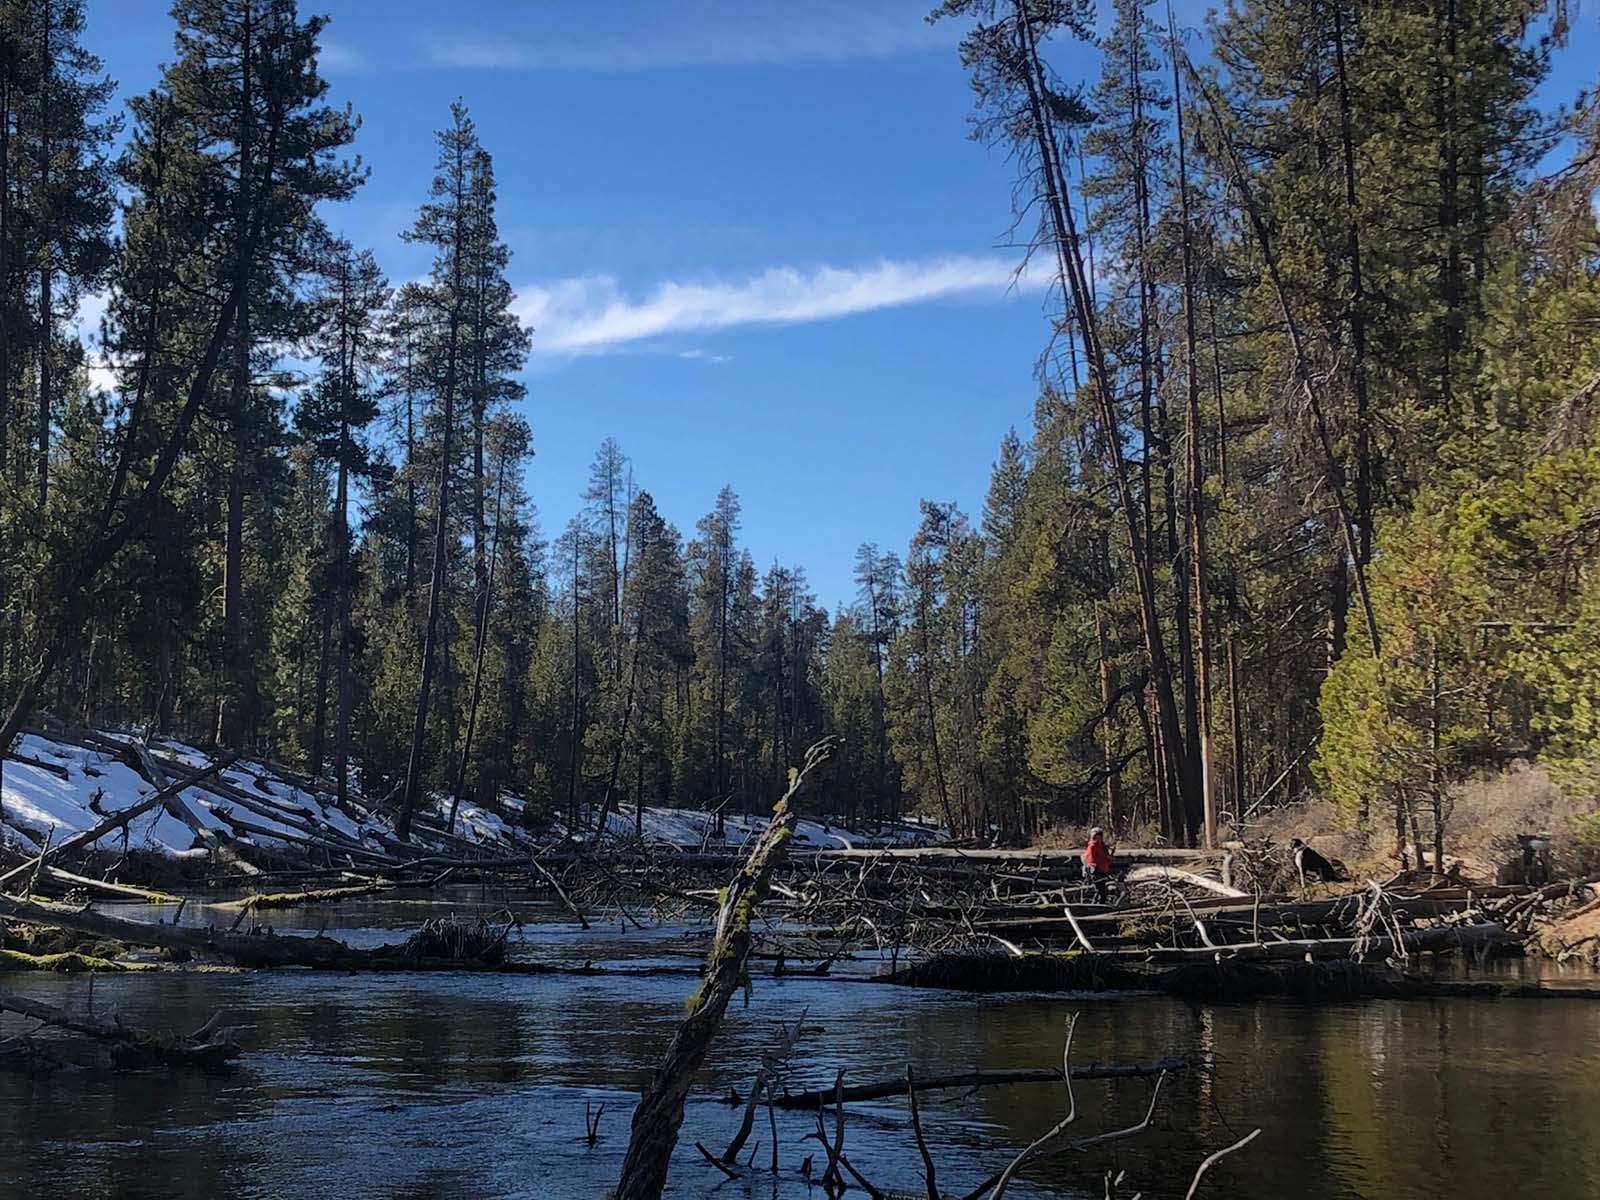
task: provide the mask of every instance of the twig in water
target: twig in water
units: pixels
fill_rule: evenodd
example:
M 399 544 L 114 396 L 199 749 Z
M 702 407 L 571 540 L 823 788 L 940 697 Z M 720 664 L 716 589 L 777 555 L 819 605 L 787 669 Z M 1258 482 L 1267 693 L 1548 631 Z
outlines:
M 1194 1200 L 1204 1175 L 1215 1163 L 1230 1154 L 1242 1148 L 1260 1135 L 1261 1129 L 1257 1128 L 1236 1142 L 1215 1152 L 1203 1161 L 1197 1169 L 1190 1186 L 1185 1196 L 1185 1200 Z

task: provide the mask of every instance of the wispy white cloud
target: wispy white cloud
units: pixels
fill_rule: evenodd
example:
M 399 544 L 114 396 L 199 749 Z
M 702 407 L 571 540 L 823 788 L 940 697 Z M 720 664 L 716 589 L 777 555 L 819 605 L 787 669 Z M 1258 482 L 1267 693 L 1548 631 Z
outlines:
M 715 353 L 699 348 L 695 348 L 678 352 L 677 357 L 684 360 L 705 362 L 711 364 L 722 364 L 730 361 L 730 356 Z
M 370 64 L 366 55 L 361 51 L 344 43 L 325 40 L 320 43 L 318 53 L 319 65 L 322 69 L 347 73 L 365 70 Z
M 698 0 L 695 5 L 632 4 L 603 22 L 563 20 L 561 7 L 522 9 L 523 21 L 515 31 L 436 35 L 427 39 L 423 49 L 433 65 L 450 68 L 613 72 L 723 66 L 771 65 L 794 62 L 839 62 L 950 48 L 957 37 L 948 26 L 930 26 L 922 19 L 926 5 L 922 0 L 872 0 L 815 0 L 800 6 L 750 5 L 747 0 Z M 615 36 L 623 24 L 629 29 L 625 39 Z
M 1030 289 L 1034 282 L 1027 276 L 1018 277 L 1016 261 L 1003 257 L 962 255 L 912 261 L 881 261 L 864 267 L 772 268 L 746 280 L 730 282 L 663 282 L 641 295 L 630 295 L 609 275 L 582 276 L 521 289 L 516 302 L 517 315 L 534 330 L 535 353 L 568 355 L 606 353 L 676 334 L 697 333 L 743 326 L 823 321 L 867 312 L 948 299 L 995 299 L 1014 286 Z

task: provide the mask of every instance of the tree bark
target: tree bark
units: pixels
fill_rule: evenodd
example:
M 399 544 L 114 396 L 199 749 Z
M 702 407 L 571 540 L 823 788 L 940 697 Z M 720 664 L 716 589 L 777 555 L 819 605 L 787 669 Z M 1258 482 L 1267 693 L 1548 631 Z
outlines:
M 1200 415 L 1194 269 L 1181 82 L 1178 66 L 1176 34 L 1171 5 L 1168 0 L 1169 35 L 1171 42 L 1181 224 L 1187 427 L 1187 468 L 1190 517 L 1199 757 L 1202 802 L 1201 845 L 1212 849 L 1218 841 L 1218 809 L 1214 786 L 1210 666 L 1208 571 L 1205 508 L 1205 469 L 1201 446 L 1203 428 Z
M 452 833 L 472 749 L 482 686 L 482 678 L 502 516 L 504 483 L 508 454 L 502 452 L 498 466 L 494 512 L 494 530 L 490 541 L 482 594 L 479 600 L 475 636 L 473 676 L 469 697 L 468 719 L 445 831 Z
M 37 446 L 36 475 L 36 500 L 42 521 L 48 504 L 50 442 L 53 395 L 52 358 L 55 326 L 53 288 L 55 251 L 51 189 L 54 146 L 51 134 L 54 117 L 51 94 L 55 76 L 52 40 L 55 13 L 53 0 L 42 0 L 40 34 L 43 69 L 39 102 L 41 113 L 38 187 L 40 195 L 41 255 L 39 275 L 38 350 L 39 361 L 36 433 Z
M 729 1002 L 747 978 L 746 964 L 752 945 L 751 927 L 756 911 L 769 892 L 771 873 L 786 860 L 798 819 L 798 803 L 815 784 L 835 745 L 830 738 L 809 749 L 804 767 L 792 774 L 788 792 L 778 803 L 769 824 L 723 894 L 703 981 L 689 1001 L 689 1014 L 678 1027 L 633 1116 L 630 1136 L 614 1200 L 659 1200 L 665 1187 L 671 1158 L 682 1122 L 684 1102 L 720 1025 Z
M 240 720 L 245 667 L 242 640 L 242 582 L 244 483 L 251 362 L 250 290 L 253 261 L 241 259 L 237 266 L 241 299 L 235 334 L 230 395 L 229 431 L 231 452 L 226 507 L 223 595 L 223 685 L 218 704 L 215 741 L 222 746 L 240 745 Z M 253 169 L 252 123 L 254 118 L 252 67 L 253 41 L 253 3 L 246 3 L 241 34 L 241 90 L 238 138 L 238 186 L 235 204 L 235 223 L 242 225 L 248 212 L 251 173 Z

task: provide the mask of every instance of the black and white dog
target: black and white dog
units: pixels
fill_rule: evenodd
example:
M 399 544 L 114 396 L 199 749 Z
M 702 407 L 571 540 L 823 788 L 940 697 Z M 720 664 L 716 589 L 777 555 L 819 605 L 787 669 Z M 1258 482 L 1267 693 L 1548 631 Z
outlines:
M 1292 838 L 1290 844 L 1291 854 L 1298 874 L 1301 887 L 1305 887 L 1308 878 L 1331 882 L 1347 880 L 1348 876 L 1342 865 L 1327 859 L 1299 838 Z

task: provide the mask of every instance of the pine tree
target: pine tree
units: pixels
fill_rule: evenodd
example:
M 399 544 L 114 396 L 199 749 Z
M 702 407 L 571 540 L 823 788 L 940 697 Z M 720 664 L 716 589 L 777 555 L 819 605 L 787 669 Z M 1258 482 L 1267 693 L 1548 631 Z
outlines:
M 452 105 L 452 125 L 438 134 L 439 154 L 429 200 L 422 208 L 406 240 L 433 246 L 436 254 L 428 285 L 416 294 L 427 306 L 429 322 L 425 370 L 434 394 L 438 442 L 433 494 L 433 553 L 420 673 L 406 777 L 396 829 L 400 837 L 407 837 L 428 769 L 425 754 L 435 672 L 443 661 L 447 752 L 455 755 L 456 705 L 449 632 L 442 617 L 449 606 L 452 538 L 451 497 L 457 472 L 459 401 L 465 394 L 473 430 L 493 399 L 514 393 L 503 372 L 516 365 L 525 342 L 506 309 L 511 293 L 501 274 L 508 259 L 494 227 L 492 178 L 488 156 L 484 153 L 464 105 Z M 477 607 L 487 603 L 487 545 L 480 531 L 478 507 L 483 477 L 479 461 L 470 464 L 475 580 L 479 577 L 478 553 L 483 553 L 482 575 L 486 590 L 475 590 Z M 473 453 L 480 451 L 474 431 Z
M 356 634 L 352 624 L 352 602 L 360 584 L 350 516 L 352 487 L 370 479 L 373 470 L 367 430 L 377 418 L 378 351 L 381 321 L 390 297 L 387 282 L 370 252 L 355 252 L 347 242 L 336 241 L 328 247 L 321 271 L 324 280 L 317 301 L 319 326 L 313 345 L 323 364 L 320 378 L 296 410 L 298 433 L 310 443 L 318 460 L 331 464 L 335 482 L 324 555 L 315 590 L 320 625 L 314 723 L 309 760 L 310 774 L 320 776 L 324 761 L 328 646 L 331 635 L 335 645 L 334 702 L 334 784 L 342 801 L 348 783 L 351 704 L 350 659 Z
M 254 280 L 262 263 L 289 264 L 317 227 L 316 204 L 350 194 L 360 173 L 336 157 L 352 136 L 353 119 L 318 104 L 325 87 L 316 70 L 316 41 L 321 21 L 298 21 L 292 0 L 265 2 L 246 53 L 240 53 L 222 1 L 178 4 L 177 56 L 153 94 L 131 103 L 136 126 L 120 172 L 135 185 L 123 218 L 125 243 L 113 272 L 109 354 L 130 384 L 120 400 L 116 461 L 106 493 L 94 512 L 72 523 L 72 549 L 52 553 L 38 576 L 42 595 L 53 597 L 35 635 L 0 736 L 0 744 L 14 737 L 95 601 L 94 585 L 104 569 L 148 524 L 188 442 L 226 346 L 241 343 Z M 258 152 L 242 158 L 234 139 L 245 131 Z

